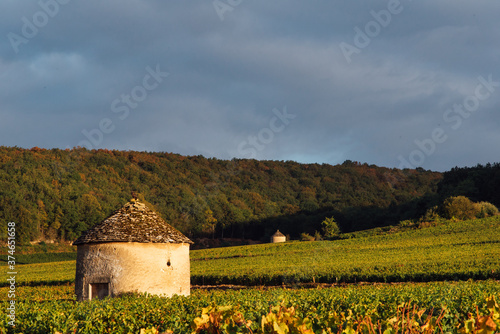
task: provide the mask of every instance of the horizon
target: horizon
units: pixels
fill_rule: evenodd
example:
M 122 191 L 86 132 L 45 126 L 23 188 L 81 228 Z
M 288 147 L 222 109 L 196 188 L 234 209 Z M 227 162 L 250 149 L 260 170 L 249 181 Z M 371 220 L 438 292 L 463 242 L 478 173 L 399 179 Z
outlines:
M 275 162 L 291 162 L 306 165 L 315 165 L 313 164 L 323 165 L 338 166 L 348 162 L 359 165 L 368 165 L 369 167 L 373 166 L 381 168 L 394 169 L 402 170 L 407 168 L 402 168 L 387 166 L 373 164 L 369 162 L 347 159 L 342 162 L 333 164 L 331 163 L 303 162 L 292 160 L 261 159 L 249 158 L 239 158 L 235 157 L 231 159 L 226 159 L 215 157 L 206 156 L 201 154 L 195 155 L 184 155 L 176 152 L 160 151 L 146 151 L 113 149 L 103 148 L 95 148 L 90 150 L 85 147 L 61 148 L 53 147 L 55 148 L 47 148 L 35 146 L 30 148 L 15 146 L 6 146 L 0 145 L 0 148 L 4 147 L 12 149 L 16 148 L 26 150 L 32 150 L 37 149 L 49 151 L 54 149 L 64 151 L 72 151 L 80 149 L 84 149 L 90 152 L 95 151 L 106 151 L 133 152 L 151 154 L 168 154 L 177 155 L 189 158 L 201 156 L 206 159 L 215 159 L 221 161 L 244 160 L 252 160 L 266 162 L 264 161 Z M 481 163 L 477 163 L 472 165 L 460 166 L 454 166 L 447 170 L 438 171 L 438 170 L 426 169 L 422 167 L 408 168 L 409 169 L 417 170 L 421 169 L 425 171 L 432 172 L 443 173 L 455 168 L 473 168 L 479 166 L 485 166 L 489 165 L 500 164 L 500 161 L 490 161 L 483 164 Z

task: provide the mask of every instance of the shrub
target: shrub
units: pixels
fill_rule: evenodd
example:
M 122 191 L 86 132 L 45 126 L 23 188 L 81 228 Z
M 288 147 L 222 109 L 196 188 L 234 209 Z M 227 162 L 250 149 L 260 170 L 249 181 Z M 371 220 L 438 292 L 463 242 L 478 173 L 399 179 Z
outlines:
M 440 214 L 440 210 L 438 206 L 434 206 L 426 211 L 426 213 L 420 218 L 420 222 L 429 222 L 438 221 L 443 218 L 441 218 L 439 212 Z
M 477 207 L 471 200 L 464 196 L 457 196 L 455 197 L 449 197 L 443 202 L 442 211 L 445 218 L 450 219 L 455 218 L 461 220 L 471 219 L 476 218 L 477 214 L 479 213 Z
M 475 203 L 476 210 L 478 211 L 476 215 L 477 218 L 483 218 L 493 216 L 499 214 L 499 212 L 498 208 L 494 205 L 488 202 L 478 202 L 480 203 Z
M 400 226 L 398 227 L 410 227 L 415 225 L 415 224 L 413 220 L 402 220 L 404 221 L 400 221 L 398 225 Z
M 301 233 L 300 237 L 301 241 L 315 241 L 315 238 L 309 234 L 307 233 Z

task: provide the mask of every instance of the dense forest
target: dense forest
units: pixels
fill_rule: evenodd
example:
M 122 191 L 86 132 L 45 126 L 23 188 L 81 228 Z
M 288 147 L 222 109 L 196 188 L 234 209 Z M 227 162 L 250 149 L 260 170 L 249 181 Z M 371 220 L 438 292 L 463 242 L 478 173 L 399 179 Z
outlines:
M 190 237 L 225 237 L 255 239 L 265 239 L 278 228 L 293 237 L 298 237 L 302 232 L 313 233 L 321 229 L 321 222 L 327 217 L 334 217 L 344 232 L 394 224 L 401 220 L 419 217 L 431 206 L 437 204 L 441 197 L 440 193 L 456 195 L 463 191 L 475 199 L 490 201 L 498 206 L 500 201 L 494 186 L 500 185 L 499 164 L 473 168 L 473 178 L 469 177 L 470 169 L 455 169 L 444 174 L 422 170 L 402 170 L 385 168 L 350 161 L 334 166 L 326 164 L 302 164 L 291 161 L 263 161 L 242 159 L 222 160 L 200 156 L 184 156 L 168 153 L 74 149 L 70 150 L 32 148 L 28 149 L 0 147 L 0 221 L 16 221 L 19 241 L 46 240 L 74 240 L 84 231 L 109 215 L 135 195 L 150 203 L 168 222 Z M 496 175 L 491 184 L 491 173 Z
M 438 186 L 438 192 L 441 198 L 462 195 L 467 197 L 475 202 L 484 201 L 490 202 L 500 208 L 500 163 L 491 164 L 489 163 L 485 165 L 478 165 L 474 167 L 468 167 L 460 168 L 456 167 L 448 171 L 443 174 L 443 179 Z

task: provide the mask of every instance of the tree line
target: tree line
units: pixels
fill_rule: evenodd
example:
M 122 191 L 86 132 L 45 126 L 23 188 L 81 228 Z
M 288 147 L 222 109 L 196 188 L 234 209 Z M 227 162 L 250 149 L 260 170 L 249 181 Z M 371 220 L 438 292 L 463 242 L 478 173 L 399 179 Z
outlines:
M 333 217 L 344 232 L 394 224 L 403 219 L 419 217 L 439 199 L 440 192 L 457 194 L 456 186 L 477 195 L 477 200 L 487 200 L 493 203 L 499 198 L 495 192 L 488 193 L 492 198 L 480 198 L 487 185 L 483 184 L 484 176 L 477 169 L 472 182 L 462 177 L 463 169 L 453 170 L 444 174 L 425 170 L 393 169 L 349 161 L 334 166 L 326 164 L 302 164 L 291 161 L 262 161 L 247 159 L 220 160 L 201 156 L 182 156 L 174 153 L 97 150 L 78 148 L 64 150 L 32 148 L 0 147 L 0 220 L 16 222 L 19 241 L 48 240 L 70 241 L 76 239 L 85 230 L 104 219 L 130 199 L 134 193 L 154 206 L 164 219 L 189 237 L 224 237 L 258 239 L 266 238 L 278 228 L 284 233 L 297 237 L 304 232 L 312 234 L 322 229 L 321 223 L 328 217 Z M 487 169 L 498 169 L 498 165 L 481 167 Z

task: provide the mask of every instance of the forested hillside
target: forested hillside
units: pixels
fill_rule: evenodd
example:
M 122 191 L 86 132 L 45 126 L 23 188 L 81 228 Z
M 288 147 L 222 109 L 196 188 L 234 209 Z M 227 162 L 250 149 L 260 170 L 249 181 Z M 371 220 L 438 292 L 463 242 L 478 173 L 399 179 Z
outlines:
M 487 201 L 500 208 L 500 163 L 489 164 L 483 165 L 478 165 L 474 167 L 466 167 L 460 168 L 456 167 L 448 171 L 443 174 L 443 180 L 439 183 L 438 192 L 442 198 L 461 195 L 467 197 L 473 201 L 477 202 L 482 201 Z
M 347 161 L 340 165 L 300 164 L 292 161 L 220 160 L 199 156 L 185 157 L 178 154 L 78 149 L 68 150 L 32 148 L 28 149 L 0 147 L 0 221 L 16 221 L 19 241 L 44 239 L 73 240 L 89 227 L 103 219 L 130 199 L 133 193 L 151 203 L 166 220 L 190 237 L 230 237 L 260 239 L 268 236 L 278 228 L 284 233 L 296 237 L 302 232 L 313 233 L 321 228 L 321 221 L 326 217 L 335 217 L 344 232 L 397 223 L 401 220 L 420 216 L 437 197 L 437 186 L 442 177 L 441 173 L 419 170 L 396 170 Z

